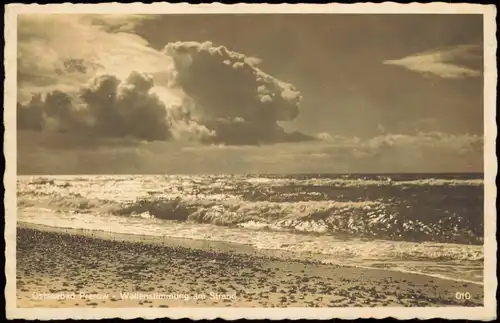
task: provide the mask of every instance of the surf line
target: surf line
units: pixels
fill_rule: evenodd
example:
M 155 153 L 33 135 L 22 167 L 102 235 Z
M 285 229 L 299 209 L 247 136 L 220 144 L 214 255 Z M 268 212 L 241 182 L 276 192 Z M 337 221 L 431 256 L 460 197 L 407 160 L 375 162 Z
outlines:
M 425 273 L 414 271 L 402 269 L 394 268 L 383 268 L 364 266 L 359 265 L 343 264 L 343 266 L 348 267 L 362 268 L 363 269 L 378 270 L 393 271 L 398 272 L 418 275 L 423 276 L 427 276 L 441 279 L 446 280 L 460 282 L 475 284 L 477 285 L 484 286 L 484 283 L 482 282 L 475 281 L 464 279 L 448 277 L 443 275 L 437 274 Z

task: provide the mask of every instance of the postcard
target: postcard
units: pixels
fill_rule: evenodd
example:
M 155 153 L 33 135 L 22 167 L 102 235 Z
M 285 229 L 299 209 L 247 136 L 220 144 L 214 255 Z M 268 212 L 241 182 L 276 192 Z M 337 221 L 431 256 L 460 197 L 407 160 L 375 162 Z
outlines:
M 40 319 L 141 318 L 245 319 L 427 318 L 495 320 L 496 316 L 496 110 L 496 7 L 472 4 L 243 4 L 101 4 L 6 5 L 5 21 L 5 171 L 6 309 L 8 318 Z

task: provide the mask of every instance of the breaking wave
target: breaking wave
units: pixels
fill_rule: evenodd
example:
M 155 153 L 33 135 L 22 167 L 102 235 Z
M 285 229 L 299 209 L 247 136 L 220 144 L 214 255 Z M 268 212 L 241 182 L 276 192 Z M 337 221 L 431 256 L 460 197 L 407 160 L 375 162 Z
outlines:
M 218 202 L 213 201 L 195 202 L 178 199 L 173 200 L 153 199 L 136 201 L 113 211 L 114 214 L 130 216 L 153 217 L 166 220 L 178 220 L 213 224 L 223 226 L 235 226 L 258 230 L 263 229 L 277 231 L 287 231 L 304 233 L 331 234 L 338 236 L 364 237 L 411 241 L 429 241 L 478 244 L 482 242 L 482 235 L 472 221 L 468 221 L 455 213 L 449 214 L 443 214 L 439 217 L 419 217 L 414 213 L 397 213 L 389 205 L 376 201 L 354 202 L 316 201 L 302 202 L 253 202 L 233 200 Z

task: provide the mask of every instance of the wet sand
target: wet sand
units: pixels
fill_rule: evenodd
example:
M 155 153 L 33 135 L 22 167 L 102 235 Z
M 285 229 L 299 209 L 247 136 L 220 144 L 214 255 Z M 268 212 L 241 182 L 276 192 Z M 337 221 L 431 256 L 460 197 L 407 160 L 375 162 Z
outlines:
M 31 224 L 19 223 L 17 230 L 17 307 L 194 307 L 198 306 L 265 307 L 354 307 L 399 306 L 483 306 L 483 286 L 479 285 L 440 279 L 423 275 L 321 264 L 303 259 L 287 259 L 286 255 L 272 252 L 263 252 L 242 245 L 138 236 L 45 227 Z M 470 299 L 456 299 L 456 292 L 470 293 Z

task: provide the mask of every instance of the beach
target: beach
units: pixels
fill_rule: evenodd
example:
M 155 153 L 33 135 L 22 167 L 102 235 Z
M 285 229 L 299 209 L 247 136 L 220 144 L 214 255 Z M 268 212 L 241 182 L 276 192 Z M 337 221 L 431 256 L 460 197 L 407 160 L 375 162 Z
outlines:
M 368 307 L 391 306 L 483 306 L 483 285 L 443 279 L 417 274 L 325 264 L 306 259 L 293 259 L 271 251 L 260 251 L 248 246 L 229 243 L 220 244 L 186 239 L 175 239 L 85 230 L 66 229 L 19 222 L 17 229 L 16 269 L 17 273 L 17 307 L 167 307 Z M 462 293 L 461 299 L 457 299 L 457 293 Z

